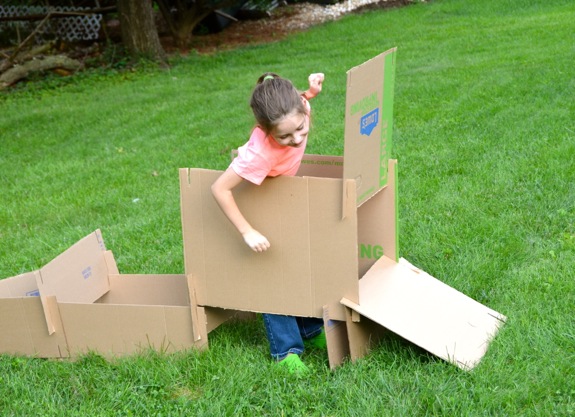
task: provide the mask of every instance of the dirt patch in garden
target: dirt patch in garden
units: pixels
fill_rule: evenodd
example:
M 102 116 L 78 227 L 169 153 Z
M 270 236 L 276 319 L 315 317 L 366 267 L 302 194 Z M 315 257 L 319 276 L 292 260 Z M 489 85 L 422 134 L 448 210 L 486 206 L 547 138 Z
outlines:
M 270 12 L 266 16 L 256 19 L 233 22 L 220 32 L 211 34 L 194 36 L 188 48 L 179 49 L 179 52 L 184 54 L 192 50 L 202 54 L 209 54 L 217 51 L 228 50 L 248 45 L 267 43 L 281 40 L 293 33 L 304 31 L 315 25 L 330 21 L 336 20 L 346 14 L 353 13 L 360 13 L 372 10 L 402 7 L 412 4 L 415 0 L 345 0 L 335 4 L 324 5 L 309 3 L 296 3 L 278 7 Z M 178 49 L 173 46 L 169 37 L 162 40 L 166 53 L 177 53 Z

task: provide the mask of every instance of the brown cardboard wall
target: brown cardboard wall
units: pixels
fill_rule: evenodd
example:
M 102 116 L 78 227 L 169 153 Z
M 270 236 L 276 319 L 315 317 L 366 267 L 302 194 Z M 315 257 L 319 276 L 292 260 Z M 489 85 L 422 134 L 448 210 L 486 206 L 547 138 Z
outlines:
M 393 48 L 348 71 L 347 77 L 344 152 L 344 178 L 357 180 L 357 206 L 368 200 L 387 184 L 387 163 L 391 156 L 391 146 L 394 80 L 396 48 Z
M 0 280 L 0 298 L 20 297 L 27 296 L 37 296 L 39 293 L 36 281 L 36 276 L 34 272 L 30 272 L 16 276 Z
M 82 239 L 48 264 L 39 270 L 0 281 L 0 330 L 3 336 L 0 340 L 0 352 L 52 358 L 69 357 L 92 351 L 108 356 L 130 354 L 149 348 L 168 352 L 191 348 L 202 348 L 207 346 L 207 319 L 205 311 L 190 300 L 190 289 L 185 275 L 119 275 L 112 253 L 105 250 L 100 232 L 96 231 Z
M 193 326 L 190 309 L 186 307 L 108 304 L 86 304 L 60 303 L 60 310 L 63 323 L 66 330 L 69 349 L 73 356 L 91 351 L 96 351 L 106 356 L 112 356 L 136 353 L 149 348 L 161 351 L 170 352 L 195 347 L 203 347 L 207 342 L 207 333 L 203 334 L 202 342 L 197 344 L 193 337 Z
M 181 169 L 180 173 L 182 204 L 182 220 L 186 273 L 193 276 L 199 305 L 238 310 L 321 317 L 323 305 L 330 304 L 334 311 L 340 310 L 339 318 L 344 319 L 344 312 L 338 304 L 342 294 L 357 299 L 357 222 L 355 214 L 342 221 L 340 209 L 342 180 L 310 177 L 284 177 L 267 180 L 261 185 L 242 184 L 234 192 L 239 207 L 254 226 L 268 237 L 273 247 L 263 253 L 255 253 L 250 250 L 216 204 L 210 190 L 211 185 L 222 172 L 197 169 Z
M 17 297 L 0 300 L 0 335 L 0 352 L 11 354 L 41 357 L 46 358 L 67 356 L 66 342 L 60 322 L 56 322 L 55 333 L 50 336 L 47 331 L 43 307 L 39 297 Z

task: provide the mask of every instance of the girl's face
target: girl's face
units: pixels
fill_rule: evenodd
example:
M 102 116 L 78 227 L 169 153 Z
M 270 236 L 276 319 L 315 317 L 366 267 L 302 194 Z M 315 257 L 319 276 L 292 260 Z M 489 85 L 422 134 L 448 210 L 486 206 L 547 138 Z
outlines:
M 272 137 L 278 144 L 283 146 L 300 147 L 305 143 L 309 130 L 309 116 L 297 112 L 293 112 L 286 116 L 274 127 L 270 133 Z

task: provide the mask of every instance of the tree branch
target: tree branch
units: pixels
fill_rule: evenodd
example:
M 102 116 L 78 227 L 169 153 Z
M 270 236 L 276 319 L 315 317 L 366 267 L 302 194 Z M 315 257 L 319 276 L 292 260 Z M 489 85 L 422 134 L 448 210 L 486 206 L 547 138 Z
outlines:
M 28 76 L 32 73 L 52 69 L 61 68 L 73 71 L 78 70 L 81 66 L 80 62 L 62 55 L 55 55 L 41 59 L 37 59 L 29 61 L 21 65 L 17 65 L 0 75 L 0 89 L 5 88 Z
M 38 24 L 34 31 L 22 42 L 18 46 L 7 60 L 7 62 L 1 65 L 2 69 L 7 68 L 14 63 L 17 56 L 22 49 L 36 34 L 39 30 L 50 18 L 51 14 L 50 13 L 44 17 L 42 21 Z

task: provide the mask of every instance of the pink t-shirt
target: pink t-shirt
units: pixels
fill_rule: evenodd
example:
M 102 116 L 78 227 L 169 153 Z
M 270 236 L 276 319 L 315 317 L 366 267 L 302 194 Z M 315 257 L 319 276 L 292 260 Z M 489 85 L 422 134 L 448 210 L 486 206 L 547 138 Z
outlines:
M 230 166 L 240 177 L 259 186 L 267 176 L 272 177 L 283 175 L 293 176 L 297 173 L 307 144 L 307 137 L 301 146 L 297 147 L 283 146 L 277 143 L 272 137 L 268 135 L 259 127 L 255 127 L 248 142 L 239 148 L 237 157 L 233 160 Z M 308 102 L 302 97 L 309 112 L 310 107 Z

